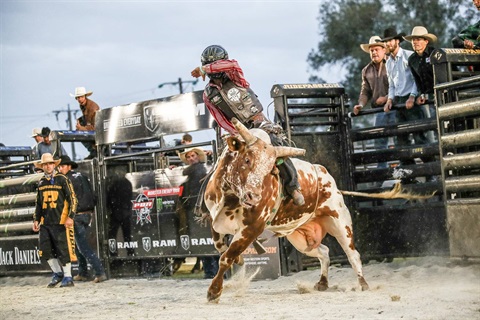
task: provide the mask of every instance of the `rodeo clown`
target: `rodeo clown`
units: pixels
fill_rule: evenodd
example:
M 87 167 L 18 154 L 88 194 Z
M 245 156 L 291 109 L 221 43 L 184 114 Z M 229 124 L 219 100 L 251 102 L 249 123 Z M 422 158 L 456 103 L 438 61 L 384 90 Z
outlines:
M 269 122 L 262 112 L 263 108 L 257 97 L 244 77 L 243 72 L 236 60 L 229 60 L 228 53 L 222 46 L 216 45 L 211 45 L 205 48 L 201 56 L 201 66 L 194 69 L 190 74 L 196 78 L 202 77 L 203 81 L 207 75 L 210 80 L 206 86 L 203 95 L 203 100 L 209 111 L 215 119 L 219 126 L 226 130 L 231 134 L 236 135 L 237 131 L 231 121 L 234 116 L 248 128 L 259 127 L 269 133 L 273 146 L 285 145 L 281 133 L 281 128 Z M 295 167 L 289 158 L 279 159 L 277 166 L 279 170 L 279 174 L 283 181 L 285 189 L 292 198 L 294 204 L 300 206 L 305 203 L 304 198 L 299 188 L 298 177 Z
M 74 225 L 74 218 L 77 208 L 77 199 L 74 191 L 73 186 L 68 178 L 62 174 L 56 174 L 54 170 L 61 160 L 55 160 L 51 153 L 44 153 L 39 161 L 34 166 L 44 170 L 44 176 L 39 180 L 36 201 L 36 206 L 33 218 L 33 232 L 39 232 L 39 249 L 41 258 L 47 261 L 54 274 L 52 280 L 46 287 L 52 288 L 61 282 L 60 287 L 69 287 L 74 286 L 71 270 L 71 262 L 78 261 L 75 254 Z

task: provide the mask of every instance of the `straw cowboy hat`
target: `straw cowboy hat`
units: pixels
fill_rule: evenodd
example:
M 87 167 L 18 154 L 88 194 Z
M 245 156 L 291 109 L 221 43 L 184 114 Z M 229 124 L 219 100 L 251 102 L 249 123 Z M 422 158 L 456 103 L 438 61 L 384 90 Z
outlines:
M 413 38 L 418 38 L 416 37 L 427 39 L 430 43 L 438 41 L 436 35 L 429 33 L 428 32 L 426 28 L 422 26 L 415 26 L 412 31 L 412 35 L 402 37 L 407 41 L 412 41 Z
M 379 40 L 379 42 L 384 42 L 389 41 L 393 39 L 398 39 L 401 43 L 404 39 L 403 38 L 404 35 L 405 37 L 405 33 L 397 33 L 396 29 L 394 27 L 390 27 L 384 30 L 384 37 Z
M 41 160 L 40 160 L 36 163 L 34 165 L 36 168 L 43 169 L 43 164 L 52 163 L 54 163 L 57 167 L 60 162 L 60 160 L 55 160 L 52 155 L 51 153 L 45 153 L 43 154 L 42 155 Z
M 179 154 L 180 159 L 186 164 L 189 164 L 187 160 L 186 159 L 186 154 L 193 151 L 193 152 L 197 153 L 198 157 L 199 157 L 199 161 L 205 163 L 207 159 L 207 156 L 204 150 L 203 150 L 199 148 L 195 147 L 193 148 L 185 149 L 185 151 Z
M 384 48 L 386 47 L 385 44 L 386 43 L 380 42 L 381 38 L 378 36 L 373 36 L 369 39 L 369 43 L 367 44 L 360 44 L 361 49 L 365 52 L 367 53 L 371 52 L 368 50 L 373 46 L 380 46 Z
M 40 136 L 41 134 L 41 128 L 35 128 L 32 130 L 32 134 L 31 137 L 33 137 Z
M 78 87 L 76 88 L 75 89 L 75 93 L 73 94 L 70 93 L 70 96 L 76 98 L 82 96 L 89 96 L 94 92 L 90 91 L 86 91 L 85 87 Z
M 60 158 L 59 166 L 60 165 L 70 165 L 72 169 L 74 169 L 78 168 L 78 164 L 76 162 L 72 161 L 70 157 L 67 155 L 62 155 Z

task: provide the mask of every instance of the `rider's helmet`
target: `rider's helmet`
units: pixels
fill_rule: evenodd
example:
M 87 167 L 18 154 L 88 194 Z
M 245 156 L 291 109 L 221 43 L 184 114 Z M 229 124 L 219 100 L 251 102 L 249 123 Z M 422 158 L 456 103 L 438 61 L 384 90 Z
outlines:
M 228 54 L 227 52 L 222 46 L 218 45 L 211 45 L 204 49 L 204 50 L 201 55 L 201 60 L 202 66 L 219 60 L 223 60 L 228 59 Z M 225 75 L 224 71 L 220 73 L 208 74 L 209 79 L 210 78 L 214 78 L 219 79 L 225 76 Z
M 217 45 L 211 45 L 204 49 L 204 50 L 201 55 L 201 61 L 202 65 L 210 64 L 211 63 L 218 60 L 223 60 L 228 59 L 228 54 L 226 50 L 221 46 Z

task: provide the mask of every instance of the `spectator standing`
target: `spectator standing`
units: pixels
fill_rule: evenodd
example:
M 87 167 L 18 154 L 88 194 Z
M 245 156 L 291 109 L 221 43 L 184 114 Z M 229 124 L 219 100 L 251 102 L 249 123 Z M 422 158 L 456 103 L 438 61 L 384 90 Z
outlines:
M 34 138 L 35 142 L 35 143 L 32 147 L 33 155 L 33 159 L 38 159 L 38 143 L 42 142 L 43 141 L 43 137 L 41 135 L 41 128 L 35 128 L 32 130 L 32 134 L 31 137 Z
M 388 79 L 386 69 L 386 46 L 384 42 L 379 42 L 380 36 L 372 36 L 369 40 L 369 44 L 361 44 L 360 46 L 363 51 L 370 54 L 371 61 L 362 70 L 362 84 L 358 104 L 354 106 L 353 112 L 356 116 L 364 106 L 370 101 L 371 108 L 381 108 L 382 112 L 377 113 L 375 119 L 375 126 L 385 126 L 395 124 L 395 111 L 389 112 L 382 111 L 388 98 Z M 388 137 L 375 139 L 374 145 L 376 150 L 388 148 Z M 378 168 L 386 168 L 388 163 L 382 162 L 378 164 Z
M 230 120 L 235 117 L 248 128 L 257 127 L 269 122 L 262 112 L 263 107 L 244 76 L 243 71 L 236 60 L 230 60 L 227 51 L 222 47 L 218 45 L 210 45 L 201 53 L 201 66 L 191 71 L 191 75 L 196 78 L 202 77 L 203 81 L 207 75 L 211 79 L 206 86 L 203 95 L 203 100 L 209 111 L 215 119 L 218 125 L 232 134 L 237 134 L 236 130 Z M 291 196 L 294 204 L 300 206 L 305 203 L 298 181 L 298 175 L 294 166 L 290 159 L 287 156 L 278 166 L 279 171 L 287 193 Z M 284 145 L 284 141 L 277 131 L 271 130 L 269 134 L 273 145 Z M 268 126 L 273 127 L 272 123 Z
M 85 87 L 77 87 L 74 94 L 69 94 L 73 97 L 78 101 L 80 108 L 82 112 L 82 116 L 77 119 L 76 130 L 83 131 L 95 131 L 95 114 L 101 108 L 94 101 L 88 98 L 88 97 L 94 93 L 91 91 L 86 91 Z M 87 142 L 82 142 L 85 147 L 89 152 L 89 156 L 84 159 L 92 159 L 97 156 L 97 152 L 95 143 Z
M 207 156 L 203 149 L 197 148 L 190 148 L 179 154 L 181 160 L 188 165 L 183 171 L 183 175 L 187 175 L 187 180 L 182 184 L 183 188 L 183 192 L 179 200 L 179 205 L 177 208 L 177 212 L 179 216 L 179 234 L 188 234 L 188 216 L 194 214 L 194 210 L 201 187 L 201 180 L 208 174 L 205 165 L 207 160 Z M 218 271 L 218 257 L 207 256 L 209 257 L 201 257 L 205 274 L 204 277 L 210 279 L 216 275 Z
M 71 262 L 76 261 L 75 250 L 75 243 L 73 226 L 77 205 L 77 201 L 73 187 L 69 179 L 65 176 L 61 174 L 56 174 L 54 170 L 60 161 L 54 159 L 51 153 L 45 153 L 35 165 L 37 168 L 41 168 L 44 172 L 44 176 L 39 181 L 34 215 L 33 232 L 39 232 L 39 250 L 41 258 L 47 261 L 54 274 L 51 281 L 46 287 L 52 288 L 61 282 L 61 287 L 67 287 L 74 286 L 71 271 Z
M 475 49 L 480 49 L 480 20 L 472 25 L 470 25 L 466 28 L 462 30 L 459 34 L 452 39 L 452 43 L 454 48 Z M 480 0 L 473 0 L 473 3 L 479 12 L 480 10 Z
M 416 84 L 408 63 L 408 59 L 414 52 L 400 48 L 400 44 L 403 40 L 404 33 L 397 33 L 395 28 L 387 28 L 384 33 L 384 37 L 380 41 L 385 43 L 390 52 L 390 56 L 386 63 L 387 74 L 389 84 L 388 95 L 388 99 L 384 107 L 384 112 L 391 112 L 393 105 L 405 104 L 405 108 L 398 108 L 396 111 L 396 120 L 397 124 L 417 120 L 421 120 L 426 118 L 423 108 L 419 107 L 415 102 L 416 97 L 418 92 Z M 416 144 L 422 145 L 429 142 L 424 132 L 414 132 L 413 137 Z M 397 135 L 397 146 L 406 146 L 410 144 L 409 137 L 409 133 Z M 401 165 L 415 164 L 414 159 L 400 160 Z M 424 162 L 428 162 L 426 158 L 423 158 Z
M 61 144 L 60 146 L 61 154 L 57 154 L 57 145 L 58 141 L 53 142 L 51 138 L 51 132 L 50 128 L 46 127 L 43 127 L 41 131 L 41 135 L 43 139 L 43 141 L 38 143 L 36 148 L 37 152 L 37 158 L 41 158 L 43 154 L 48 153 L 52 154 L 56 159 L 62 155 L 66 155 L 67 154 L 65 150 Z
M 434 49 L 432 44 L 437 41 L 437 37 L 433 34 L 429 33 L 425 27 L 421 26 L 415 26 L 412 31 L 412 34 L 404 37 L 405 40 L 411 42 L 414 52 L 409 58 L 408 62 L 418 90 L 418 96 L 416 99 L 416 104 L 426 107 L 424 109 L 428 117 L 436 119 L 436 110 L 434 104 L 429 105 L 425 105 L 428 100 L 434 98 L 434 84 L 433 67 L 430 61 L 430 56 Z
M 95 196 L 90 185 L 88 179 L 79 172 L 72 170 L 78 168 L 78 164 L 70 159 L 70 157 L 65 155 L 60 158 L 60 162 L 58 166 L 59 172 L 69 178 L 73 186 L 77 199 L 77 212 L 74 218 L 74 231 L 76 244 L 78 263 L 78 274 L 73 279 L 76 281 L 90 281 L 88 269 L 87 260 L 91 265 L 95 274 L 93 281 L 95 283 L 101 282 L 107 280 L 102 263 L 88 243 L 87 232 L 91 222 L 95 206 Z

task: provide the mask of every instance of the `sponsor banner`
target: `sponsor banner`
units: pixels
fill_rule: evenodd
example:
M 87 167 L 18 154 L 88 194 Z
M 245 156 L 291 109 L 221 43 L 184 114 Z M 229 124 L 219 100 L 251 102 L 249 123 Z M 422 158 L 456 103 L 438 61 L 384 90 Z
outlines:
M 344 87 L 337 83 L 303 83 L 298 84 L 277 84 L 272 87 L 270 94 L 272 98 L 274 98 L 287 95 L 292 98 L 303 98 L 308 96 L 309 98 L 322 97 L 337 97 L 345 93 Z
M 258 280 L 271 279 L 275 279 L 279 277 L 281 273 L 279 240 L 269 231 L 264 231 L 260 237 L 268 240 L 262 243 L 262 244 L 266 251 L 264 254 L 258 254 L 252 244 L 242 253 L 247 274 L 253 274 L 258 269 L 259 271 L 253 279 Z M 234 272 L 238 272 L 240 267 L 234 264 Z
M 213 118 L 204 105 L 202 96 L 204 91 L 194 91 L 196 92 L 187 93 L 174 96 L 113 107 L 101 110 L 96 113 L 96 120 L 97 128 L 95 137 L 98 144 L 104 144 L 134 141 L 171 134 L 208 129 L 212 128 Z
M 39 254 L 38 245 L 38 238 L 33 238 L 20 240 L 16 239 L 12 240 L 0 239 L 0 274 L 4 274 L 7 272 L 14 272 L 23 273 L 29 271 L 41 271 L 43 270 L 48 271 L 50 269 L 47 263 L 42 261 Z
M 121 232 L 117 232 L 116 238 L 110 237 L 108 241 L 108 248 L 111 257 L 125 257 L 131 255 L 138 257 L 155 257 L 171 255 L 217 254 L 211 234 L 210 226 L 203 227 L 197 223 L 193 212 L 186 212 L 186 229 L 180 235 L 178 230 L 180 219 L 177 209 L 177 203 L 183 190 L 183 186 L 177 186 L 170 184 L 177 179 L 164 179 L 161 170 L 129 173 L 124 176 L 132 185 L 132 194 L 129 200 L 132 204 L 132 208 L 129 220 L 130 238 L 124 239 Z
M 179 186 L 181 187 L 160 188 L 152 190 L 146 190 L 144 191 L 144 195 L 149 198 L 159 197 L 168 196 L 177 196 L 182 194 L 183 186 Z
M 214 243 L 212 237 L 206 237 L 200 238 L 187 235 L 181 235 L 178 241 L 176 238 L 170 239 L 153 239 L 150 237 L 143 237 L 139 240 L 131 241 L 119 241 L 116 239 L 108 239 L 109 250 L 113 255 L 124 249 L 142 249 L 137 253 L 143 256 L 147 256 L 147 253 L 156 248 L 171 248 L 176 249 L 180 246 L 184 250 L 188 252 L 197 247 L 196 253 L 216 253 L 216 251 L 208 250 L 202 252 L 197 249 L 204 246 L 213 248 Z M 205 248 L 201 248 L 200 250 L 205 250 Z M 174 251 L 177 253 L 183 253 L 181 252 Z

